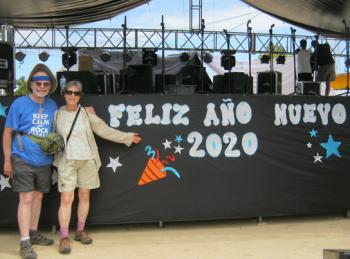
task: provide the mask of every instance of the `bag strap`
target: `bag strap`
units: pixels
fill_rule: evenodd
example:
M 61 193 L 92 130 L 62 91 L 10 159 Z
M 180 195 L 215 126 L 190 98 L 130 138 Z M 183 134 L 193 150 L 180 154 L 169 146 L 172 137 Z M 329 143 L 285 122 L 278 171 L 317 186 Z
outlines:
M 76 114 L 72 124 L 69 132 L 67 138 L 66 142 L 67 144 L 70 137 L 73 130 L 75 124 L 80 112 L 81 106 L 80 106 Z

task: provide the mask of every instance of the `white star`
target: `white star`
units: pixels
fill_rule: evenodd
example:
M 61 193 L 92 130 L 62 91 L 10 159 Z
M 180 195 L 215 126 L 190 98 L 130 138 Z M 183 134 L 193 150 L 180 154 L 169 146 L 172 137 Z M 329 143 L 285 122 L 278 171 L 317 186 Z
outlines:
M 312 147 L 312 144 L 309 142 L 308 141 L 307 146 L 309 149 Z
M 174 154 L 177 153 L 181 154 L 181 150 L 185 149 L 181 147 L 180 144 L 178 146 L 174 146 L 175 150 Z
M 1 191 L 3 191 L 7 186 L 7 188 L 11 188 L 11 184 L 10 186 L 9 181 L 10 177 L 7 178 L 2 175 L 0 175 L 0 181 Z
M 162 144 L 164 145 L 164 149 L 166 149 L 170 148 L 171 150 L 171 143 L 173 142 L 171 142 L 166 139 L 166 141 Z
M 321 158 L 324 156 L 320 156 L 318 152 L 317 152 L 316 156 L 312 156 L 314 157 L 314 163 L 318 162 L 322 163 L 322 162 Z
M 114 159 L 110 157 L 109 156 L 110 162 L 106 167 L 110 167 L 112 168 L 114 173 L 115 173 L 117 168 L 121 166 L 123 166 L 119 161 L 119 157 L 118 157 Z

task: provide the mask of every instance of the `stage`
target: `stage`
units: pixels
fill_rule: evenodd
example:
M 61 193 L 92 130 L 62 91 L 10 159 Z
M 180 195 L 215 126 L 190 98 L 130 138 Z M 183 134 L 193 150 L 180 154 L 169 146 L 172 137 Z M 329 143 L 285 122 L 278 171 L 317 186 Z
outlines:
M 100 171 L 101 188 L 93 192 L 88 225 L 153 222 L 190 221 L 220 219 L 265 217 L 313 214 L 345 213 L 349 210 L 350 176 L 348 169 L 350 148 L 349 143 L 349 98 L 269 95 L 172 95 L 140 94 L 136 95 L 88 95 L 83 98 L 83 104 L 94 106 L 97 113 L 111 126 L 121 130 L 141 133 L 143 143 L 129 148 L 97 138 L 102 164 Z M 11 191 L 11 182 L 1 176 L 0 209 L 0 225 L 16 225 L 17 195 Z M 57 185 L 53 185 L 52 192 L 46 196 L 41 220 L 44 225 L 56 225 L 59 199 Z M 5 116 L 12 99 L 8 97 L 1 97 L 1 132 L 4 126 Z M 63 97 L 56 97 L 57 102 L 62 105 Z

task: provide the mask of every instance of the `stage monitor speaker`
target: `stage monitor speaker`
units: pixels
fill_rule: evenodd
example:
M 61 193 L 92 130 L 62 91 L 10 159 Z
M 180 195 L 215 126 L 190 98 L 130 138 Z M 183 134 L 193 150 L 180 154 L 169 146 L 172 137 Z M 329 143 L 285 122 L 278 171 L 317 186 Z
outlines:
M 13 47 L 9 44 L 4 42 L 0 42 L 0 87 L 1 89 L 5 89 L 10 93 L 14 92 L 13 91 L 14 73 L 14 58 Z
M 94 73 L 87 71 L 69 71 L 69 73 L 66 71 L 62 72 L 57 72 L 57 78 L 58 84 L 57 88 L 55 92 L 56 94 L 60 94 L 61 89 L 59 84 L 60 78 L 64 75 L 67 81 L 77 80 L 81 82 L 83 86 L 83 90 L 84 94 L 103 94 L 103 86 L 99 86 L 97 81 L 97 77 Z
M 153 70 L 152 65 L 130 65 L 127 67 L 126 76 L 126 89 L 131 92 L 140 93 L 152 93 L 154 92 L 153 87 Z
M 296 83 L 296 93 L 303 95 L 310 95 L 319 96 L 320 94 L 320 82 L 301 81 L 300 81 Z
M 350 259 L 350 250 L 340 249 L 324 249 L 323 252 L 323 259 Z
M 162 82 L 163 78 L 162 74 L 156 74 L 155 77 L 155 92 L 159 93 L 164 91 Z M 166 74 L 164 76 L 164 84 L 165 86 L 170 85 L 176 85 L 177 82 L 176 75 Z
M 258 75 L 257 93 L 260 94 L 281 94 L 282 92 L 282 73 L 277 71 L 273 72 L 259 72 Z

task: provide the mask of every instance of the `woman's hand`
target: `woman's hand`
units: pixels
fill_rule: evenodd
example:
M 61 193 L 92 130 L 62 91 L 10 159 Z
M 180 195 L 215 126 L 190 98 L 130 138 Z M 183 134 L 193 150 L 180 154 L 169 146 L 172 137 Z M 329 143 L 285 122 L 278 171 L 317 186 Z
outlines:
M 132 141 L 132 143 L 137 144 L 141 142 L 142 140 L 142 139 L 139 135 L 138 133 L 134 133 Z

